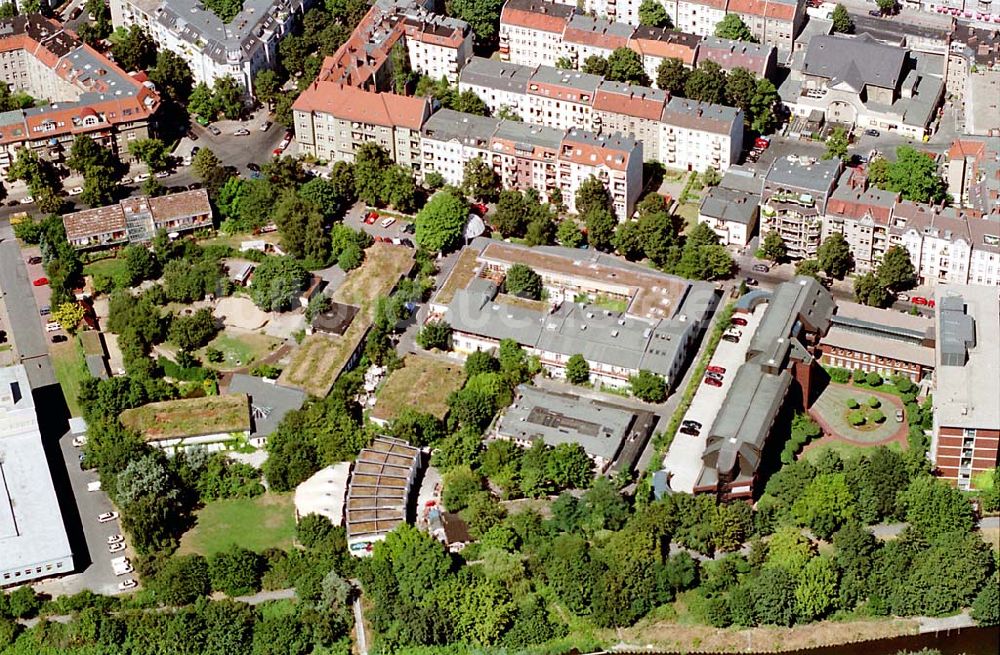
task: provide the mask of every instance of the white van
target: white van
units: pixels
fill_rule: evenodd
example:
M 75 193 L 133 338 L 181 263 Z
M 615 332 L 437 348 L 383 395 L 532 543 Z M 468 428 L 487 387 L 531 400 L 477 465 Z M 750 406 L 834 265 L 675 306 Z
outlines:
M 62 328 L 58 322 L 48 322 L 46 325 L 46 332 L 54 332 L 59 330 Z

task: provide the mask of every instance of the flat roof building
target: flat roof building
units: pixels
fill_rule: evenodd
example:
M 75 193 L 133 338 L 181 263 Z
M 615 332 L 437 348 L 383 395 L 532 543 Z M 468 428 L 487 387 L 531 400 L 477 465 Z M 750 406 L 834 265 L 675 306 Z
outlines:
M 307 394 L 301 390 L 281 385 L 270 379 L 237 373 L 232 376 L 226 390 L 227 394 L 245 395 L 249 398 L 251 419 L 250 440 L 251 444 L 257 447 L 264 447 L 266 440 L 289 412 L 300 409 L 307 398 Z
M 935 389 L 933 397 L 934 421 L 931 456 L 941 476 L 962 489 L 974 488 L 976 476 L 997 466 L 1000 447 L 1000 391 L 998 385 L 1000 365 L 1000 292 L 997 288 L 959 285 L 938 285 L 935 289 L 937 317 L 937 341 L 935 349 Z
M 43 578 L 71 573 L 74 568 L 74 561 L 42 441 L 36 410 L 26 370 L 23 365 L 0 368 L 0 587 L 29 583 Z
M 313 514 L 325 517 L 335 526 L 342 526 L 344 522 L 344 512 L 347 488 L 351 467 L 351 462 L 339 462 L 322 469 L 296 487 L 294 494 L 294 501 L 296 521 Z
M 384 539 L 386 535 L 399 525 L 407 522 L 411 489 L 421 465 L 420 450 L 403 441 L 378 435 L 371 446 L 360 451 L 355 461 L 347 489 L 346 514 L 347 542 L 349 551 L 352 555 L 360 557 L 369 556 L 375 543 Z
M 207 191 L 202 188 L 156 197 L 139 196 L 127 198 L 114 205 L 83 210 L 63 215 L 63 222 L 68 242 L 78 250 L 99 248 L 134 243 L 144 243 L 153 239 L 159 230 L 178 233 L 213 227 L 213 213 Z
M 621 461 L 627 450 L 638 455 L 653 429 L 655 418 L 647 412 L 639 412 L 575 395 L 553 392 L 521 384 L 517 389 L 517 396 L 496 422 L 493 437 L 512 441 L 527 449 L 538 439 L 552 448 L 564 443 L 579 444 L 593 461 L 597 472 L 602 473 L 611 468 L 631 470 L 636 458 Z M 639 448 L 626 448 L 626 443 L 640 441 Z
M 123 425 L 139 432 L 145 441 L 168 452 L 199 447 L 215 450 L 222 450 L 237 443 L 241 439 L 249 439 L 251 431 L 251 418 L 249 398 L 246 393 L 232 394 L 156 402 L 125 410 L 120 417 Z

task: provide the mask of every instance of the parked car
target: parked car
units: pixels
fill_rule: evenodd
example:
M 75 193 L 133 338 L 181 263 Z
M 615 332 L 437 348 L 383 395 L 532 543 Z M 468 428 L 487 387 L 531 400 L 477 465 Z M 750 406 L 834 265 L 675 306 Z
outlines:
M 706 370 L 709 372 L 718 373 L 716 374 L 724 375 L 726 372 L 726 368 L 720 366 L 716 366 L 708 366 Z
M 206 127 L 210 124 L 209 120 L 203 117 L 197 115 L 196 120 L 196 121 L 199 125 L 206 126 Z
M 74 20 L 80 16 L 83 11 L 83 6 L 77 6 L 70 12 L 69 16 L 69 20 Z
M 706 377 L 712 378 L 717 380 L 721 382 L 724 381 L 724 375 L 710 371 L 706 371 Z
M 107 544 L 112 545 L 124 542 L 124 538 L 122 534 L 114 534 L 107 537 Z
M 141 183 L 149 180 L 151 176 L 147 173 L 140 173 L 133 178 L 133 182 L 137 183 Z
M 126 547 L 124 543 L 115 543 L 108 546 L 108 553 L 114 553 L 123 551 Z
M 37 287 L 45 286 L 49 284 L 49 280 L 45 277 L 40 277 L 35 279 L 32 284 Z
M 83 447 L 87 442 L 87 438 L 85 435 L 81 435 L 74 438 L 71 443 L 75 447 Z
M 488 207 L 483 203 L 472 203 L 472 209 L 480 216 L 486 216 L 488 212 Z
M 221 131 L 218 127 L 214 126 L 208 126 L 208 131 L 214 136 L 221 136 Z
M 191 150 L 191 155 L 192 159 L 200 150 L 200 147 L 198 146 L 194 146 Z
M 127 591 L 136 588 L 139 584 L 133 579 L 129 578 L 119 583 L 118 588 L 119 591 Z
M 705 377 L 702 383 L 715 387 L 721 387 L 723 383 L 719 380 L 711 377 Z
M 46 316 L 50 314 L 51 310 L 50 306 L 46 305 L 43 305 L 39 310 L 39 315 L 42 316 Z
M 163 179 L 168 177 L 173 173 L 170 171 L 162 171 L 155 173 L 154 177 L 158 179 Z
M 758 286 L 759 283 L 755 278 L 751 277 L 746 277 L 744 281 L 744 283 L 748 286 L 752 287 L 754 286 Z
M 895 416 L 896 422 L 902 422 L 904 418 L 904 410 L 902 409 L 897 409 L 895 413 Z
M 769 147 L 769 139 L 762 137 L 757 137 L 754 142 L 754 149 L 765 150 Z
M 27 259 L 27 263 L 30 265 L 37 265 L 42 263 L 42 258 L 39 256 L 32 256 Z
M 920 296 L 915 296 L 910 298 L 910 301 L 914 304 L 923 306 L 927 306 L 929 303 L 928 299 Z
M 880 17 L 882 16 L 882 12 L 878 9 L 868 10 L 868 15 L 869 15 L 873 17 Z
M 724 334 L 721 338 L 725 341 L 733 343 L 738 343 L 740 339 L 737 336 L 729 334 Z
M 412 223 L 406 223 L 400 230 L 402 233 L 411 234 L 415 233 L 415 225 Z
M 379 214 L 375 211 L 371 211 L 364 217 L 364 223 L 370 225 L 374 224 L 379 218 Z
M 126 563 L 123 567 L 113 567 L 114 576 L 118 576 L 130 574 L 134 572 L 134 568 L 132 567 L 130 563 Z
M 401 239 L 399 245 L 400 245 L 411 248 L 415 248 L 415 245 L 413 241 L 409 239 Z
M 266 121 L 261 125 L 260 130 L 262 132 L 266 132 L 270 127 L 272 122 Z
M 198 136 L 193 130 L 189 130 L 186 134 L 185 136 L 189 139 L 193 141 L 197 141 L 199 137 Z
M 71 188 L 67 191 L 67 195 L 72 196 L 76 196 L 82 194 L 84 188 L 77 186 Z
M 686 426 L 682 426 L 679 430 L 680 433 L 691 436 L 699 436 L 699 431 L 691 427 Z
M 51 321 L 46 324 L 46 332 L 54 332 L 60 330 L 61 325 L 57 322 Z
M 770 271 L 770 266 L 763 264 L 756 264 L 751 267 L 754 272 L 766 273 Z
M 872 129 L 868 129 L 863 133 L 867 136 L 874 137 L 876 138 L 880 136 L 880 132 L 878 130 Z
M 34 203 L 34 201 L 33 197 L 29 195 L 19 200 L 20 205 L 21 204 L 30 204 Z
M 275 156 L 281 156 L 283 152 L 284 149 L 281 147 L 276 147 L 271 153 Z
M 742 336 L 742 331 L 734 328 L 731 328 L 727 330 L 725 334 L 736 336 L 737 338 L 741 338 Z
M 747 326 L 748 323 L 747 320 L 741 317 L 733 317 L 731 320 L 732 325 L 739 326 Z
M 261 170 L 260 166 L 253 162 L 251 162 L 246 165 L 247 169 L 253 172 L 260 172 Z
M 702 425 L 699 421 L 689 420 L 682 420 L 682 425 L 691 427 L 697 430 L 701 429 Z
M 383 228 L 388 228 L 396 222 L 396 219 L 392 217 L 387 217 L 381 221 L 380 226 Z
M 911 297 L 907 294 L 903 293 L 899 293 L 897 294 L 896 295 L 896 300 L 904 302 L 907 302 L 911 300 Z
M 60 343 L 68 341 L 68 337 L 64 335 L 53 335 L 51 339 L 52 344 L 53 343 Z
M 113 521 L 119 518 L 119 514 L 114 511 L 98 514 L 97 520 L 101 523 L 105 523 Z
M 233 136 L 249 136 L 250 132 L 248 129 L 242 128 L 235 131 L 234 130 Z
M 187 190 L 194 190 L 202 188 L 202 184 L 197 182 L 187 185 Z

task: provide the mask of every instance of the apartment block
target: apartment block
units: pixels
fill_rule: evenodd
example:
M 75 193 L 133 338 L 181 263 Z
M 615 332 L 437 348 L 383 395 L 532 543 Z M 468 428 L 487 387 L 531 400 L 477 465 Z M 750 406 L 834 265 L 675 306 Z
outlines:
M 511 112 L 526 122 L 558 129 L 577 128 L 601 133 L 619 131 L 630 134 L 643 143 L 645 159 L 658 161 L 669 167 L 702 171 L 710 167 L 723 171 L 736 161 L 742 148 L 743 112 L 735 108 L 698 102 L 681 98 L 669 98 L 665 92 L 650 88 L 606 81 L 595 75 L 543 66 L 531 67 L 473 57 L 460 76 L 459 89 L 474 91 L 494 113 Z
M 151 136 L 154 116 L 160 105 L 159 96 L 143 74 L 130 75 L 53 20 L 32 14 L 0 20 L 0 81 L 16 92 L 24 92 L 49 102 L 30 109 L 6 111 L 0 114 L 0 173 L 5 173 L 21 147 L 28 147 L 44 159 L 59 163 L 66 157 L 76 136 L 84 133 L 112 151 L 125 162 L 133 161 L 127 145 L 132 140 Z
M 213 213 L 207 192 L 203 188 L 157 197 L 129 197 L 114 205 L 84 210 L 67 214 L 62 217 L 67 239 L 74 248 L 81 250 L 149 242 L 160 229 L 172 234 L 213 227 Z
M 251 95 L 254 76 L 258 71 L 273 68 L 277 62 L 278 43 L 289 34 L 313 0 L 243 0 L 241 10 L 228 24 L 197 0 L 110 0 L 112 25 L 127 29 L 134 24 L 144 28 L 162 50 L 169 50 L 180 56 L 188 63 L 195 81 L 211 85 L 219 78 L 230 76 Z
M 934 422 L 931 449 L 931 457 L 941 476 L 961 489 L 975 488 L 975 476 L 997 467 L 1000 442 L 1000 395 L 997 390 L 997 372 L 1000 368 L 1000 291 L 991 288 L 957 285 L 941 285 L 936 288 L 937 328 L 937 343 L 935 349 L 935 390 L 933 396 Z
M 413 170 L 419 170 L 421 158 L 420 129 L 431 114 L 431 105 L 429 99 L 369 91 L 331 81 L 316 81 L 299 96 L 293 106 L 296 139 L 302 151 L 324 160 L 353 161 L 356 150 L 364 143 L 375 142 L 386 150 L 395 162 Z
M 862 169 L 852 168 L 844 171 L 836 189 L 830 197 L 822 227 L 822 236 L 824 240 L 834 233 L 841 233 L 849 245 L 855 262 L 855 270 L 861 274 L 875 269 L 890 244 L 888 235 L 894 207 L 899 198 L 897 194 L 869 187 Z
M 504 188 L 536 189 L 545 201 L 558 188 L 569 211 L 575 211 L 575 193 L 583 181 L 593 176 L 602 181 L 611 194 L 616 215 L 623 221 L 631 215 L 642 186 L 642 144 L 632 138 L 618 134 L 602 135 L 575 129 L 562 130 L 519 122 L 481 117 L 443 109 L 427 119 L 422 132 L 422 171 L 424 175 L 432 171 L 440 173 L 448 184 L 462 184 L 464 164 L 477 156 L 491 166 L 500 178 Z
M 679 59 L 687 68 L 694 68 L 696 64 L 698 47 L 702 39 L 702 36 L 667 29 L 645 26 L 638 26 L 635 30 L 628 46 L 638 53 L 642 58 L 646 74 L 655 82 L 659 67 L 663 60 L 673 58 Z
M 748 27 L 753 35 L 760 43 L 772 45 L 785 56 L 792 52 L 794 42 L 806 20 L 806 3 L 799 0 L 729 0 L 726 12 L 736 14 Z
M 734 165 L 726 173 L 718 185 L 710 189 L 703 199 L 699 208 L 698 221 L 711 227 L 719 237 L 722 244 L 744 248 L 757 233 L 760 201 L 763 184 L 763 178 L 750 169 Z
M 593 251 L 547 246 L 533 248 L 478 238 L 462 253 L 460 261 L 430 303 L 430 319 L 444 318 L 453 328 L 454 351 L 463 356 L 478 350 L 493 351 L 504 338 L 517 341 L 555 377 L 564 377 L 566 364 L 571 356 L 579 353 L 588 361 L 592 381 L 615 388 L 627 388 L 629 377 L 644 369 L 663 377 L 672 388 L 680 379 L 689 355 L 719 299 L 711 284 L 687 281 Z M 540 275 L 547 294 L 545 301 L 526 301 L 500 292 L 509 267 L 519 263 L 529 266 Z M 615 312 L 597 305 L 602 299 L 620 302 L 626 309 Z
M 761 44 L 723 39 L 709 35 L 700 41 L 697 48 L 697 59 L 695 65 L 699 65 L 704 61 L 711 61 L 717 64 L 725 71 L 741 68 L 761 78 L 769 78 L 774 75 L 777 65 L 777 50 L 773 45 Z
M 559 4 L 542 0 L 508 0 L 501 10 L 499 33 L 499 54 L 502 61 L 531 66 L 542 65 L 554 66 L 563 52 L 562 43 L 563 35 L 571 18 L 577 15 L 576 5 Z
M 969 137 L 955 140 L 947 151 L 945 177 L 953 203 L 974 215 L 1000 214 L 1000 138 L 996 137 L 977 139 Z
M 762 235 L 774 230 L 779 233 L 785 242 L 790 258 L 807 259 L 816 257 L 822 234 L 822 220 L 826 211 L 826 206 L 842 169 L 842 163 L 836 158 L 824 161 L 792 154 L 776 160 L 766 174 L 761 200 L 760 222 Z

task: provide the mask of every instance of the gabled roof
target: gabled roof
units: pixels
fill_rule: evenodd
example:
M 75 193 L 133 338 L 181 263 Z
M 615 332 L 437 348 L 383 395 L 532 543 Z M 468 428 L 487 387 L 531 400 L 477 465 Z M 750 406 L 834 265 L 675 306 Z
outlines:
M 539 0 L 507 0 L 501 12 L 501 24 L 518 26 L 536 30 L 562 34 L 570 18 L 577 13 L 576 7 Z
M 908 50 L 882 44 L 866 33 L 855 37 L 848 37 L 840 35 L 816 35 L 810 40 L 802 66 L 802 73 L 830 79 L 832 84 L 842 82 L 860 91 L 864 84 L 887 88 L 897 88 L 905 73 Z
M 342 120 L 355 121 L 389 127 L 404 127 L 414 130 L 419 130 L 430 113 L 429 99 L 368 91 L 336 82 L 316 80 L 299 97 L 292 107 L 296 111 L 330 114 Z

